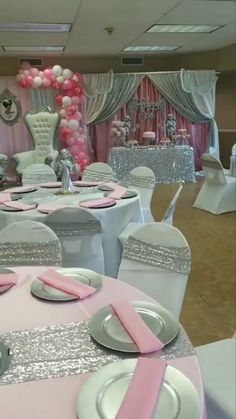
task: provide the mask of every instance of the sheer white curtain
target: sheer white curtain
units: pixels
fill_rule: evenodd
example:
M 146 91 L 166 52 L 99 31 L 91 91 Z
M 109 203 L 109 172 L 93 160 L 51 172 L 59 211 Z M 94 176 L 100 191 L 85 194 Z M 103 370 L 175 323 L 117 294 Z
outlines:
M 214 118 L 215 114 L 215 95 L 217 78 L 215 70 L 187 70 L 181 69 L 180 76 L 183 90 L 189 94 L 194 104 L 197 108 L 199 112 L 207 119 L 211 119 L 212 123 L 212 146 L 215 148 L 217 157 L 219 157 L 219 142 L 218 131 L 216 122 Z

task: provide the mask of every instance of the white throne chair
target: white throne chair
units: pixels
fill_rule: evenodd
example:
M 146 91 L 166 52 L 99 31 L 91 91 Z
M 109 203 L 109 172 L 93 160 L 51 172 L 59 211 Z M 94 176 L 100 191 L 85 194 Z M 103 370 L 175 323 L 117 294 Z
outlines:
M 8 157 L 4 154 L 0 153 L 0 185 L 2 182 L 2 184 L 7 181 L 7 171 Z
M 18 180 L 20 180 L 23 172 L 27 167 L 35 163 L 45 163 L 50 164 L 55 159 L 58 154 L 57 139 L 57 133 L 60 121 L 60 114 L 48 107 L 31 111 L 24 116 L 25 123 L 32 136 L 34 144 L 34 148 L 31 150 L 23 152 L 13 155 L 12 159 L 15 164 L 15 168 Z

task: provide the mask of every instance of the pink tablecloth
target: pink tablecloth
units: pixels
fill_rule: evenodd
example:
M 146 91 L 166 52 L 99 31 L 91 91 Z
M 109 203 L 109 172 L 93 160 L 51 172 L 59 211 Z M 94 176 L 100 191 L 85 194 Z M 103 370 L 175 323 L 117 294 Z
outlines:
M 125 297 L 131 300 L 141 300 L 152 301 L 152 299 L 140 291 L 119 281 L 104 277 L 103 286 L 95 295 L 80 302 L 72 302 L 63 304 L 55 304 L 38 300 L 30 295 L 30 284 L 37 274 L 45 270 L 45 267 L 17 267 L 12 269 L 19 274 L 18 284 L 8 292 L 0 296 L 0 332 L 11 330 L 21 330 L 61 323 L 65 323 L 87 319 L 100 308 L 112 302 Z M 28 382 L 19 384 L 0 386 L 0 417 L 4 419 L 14 419 L 18 418 L 31 419 L 76 419 L 76 403 L 80 388 L 88 375 L 84 374 L 55 379 Z M 200 419 L 205 419 L 204 397 L 201 376 L 196 355 L 167 361 L 184 373 L 194 384 L 198 392 L 202 407 L 202 413 Z

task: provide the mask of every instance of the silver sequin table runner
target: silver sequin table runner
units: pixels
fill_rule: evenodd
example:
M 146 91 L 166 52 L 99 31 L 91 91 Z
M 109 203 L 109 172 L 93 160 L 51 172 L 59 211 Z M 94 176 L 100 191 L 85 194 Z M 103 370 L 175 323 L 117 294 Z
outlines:
M 109 363 L 122 359 L 127 358 L 130 354 L 123 354 L 108 350 L 96 344 L 90 336 L 88 326 L 89 321 L 83 321 L 76 323 L 72 323 L 64 325 L 55 325 L 23 331 L 13 331 L 0 334 L 0 340 L 10 348 L 11 358 L 10 368 L 0 377 L 0 385 L 12 384 L 29 381 L 61 377 L 97 371 L 101 367 Z M 159 357 L 163 359 L 170 359 L 179 357 L 190 356 L 195 352 L 184 330 L 181 328 L 177 337 L 160 353 Z M 131 354 L 131 357 L 137 356 L 137 354 Z
M 138 166 L 147 166 L 154 172 L 157 183 L 177 183 L 181 181 L 188 182 L 195 182 L 195 173 L 193 148 L 189 146 L 169 146 L 165 147 L 132 147 L 134 148 L 116 147 L 112 148 L 109 153 L 108 162 L 112 168 L 116 175 L 117 180 L 120 182 L 124 182 L 127 178 L 128 173 L 134 168 Z

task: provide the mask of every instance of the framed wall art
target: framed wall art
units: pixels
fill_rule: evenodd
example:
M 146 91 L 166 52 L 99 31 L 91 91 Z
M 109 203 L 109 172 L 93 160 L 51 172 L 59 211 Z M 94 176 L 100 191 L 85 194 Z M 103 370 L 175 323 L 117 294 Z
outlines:
M 7 89 L 5 89 L 0 95 L 0 119 L 2 119 L 4 123 L 8 124 L 9 125 L 13 125 L 18 121 L 20 116 L 21 116 L 21 105 L 20 103 L 14 95 Z

